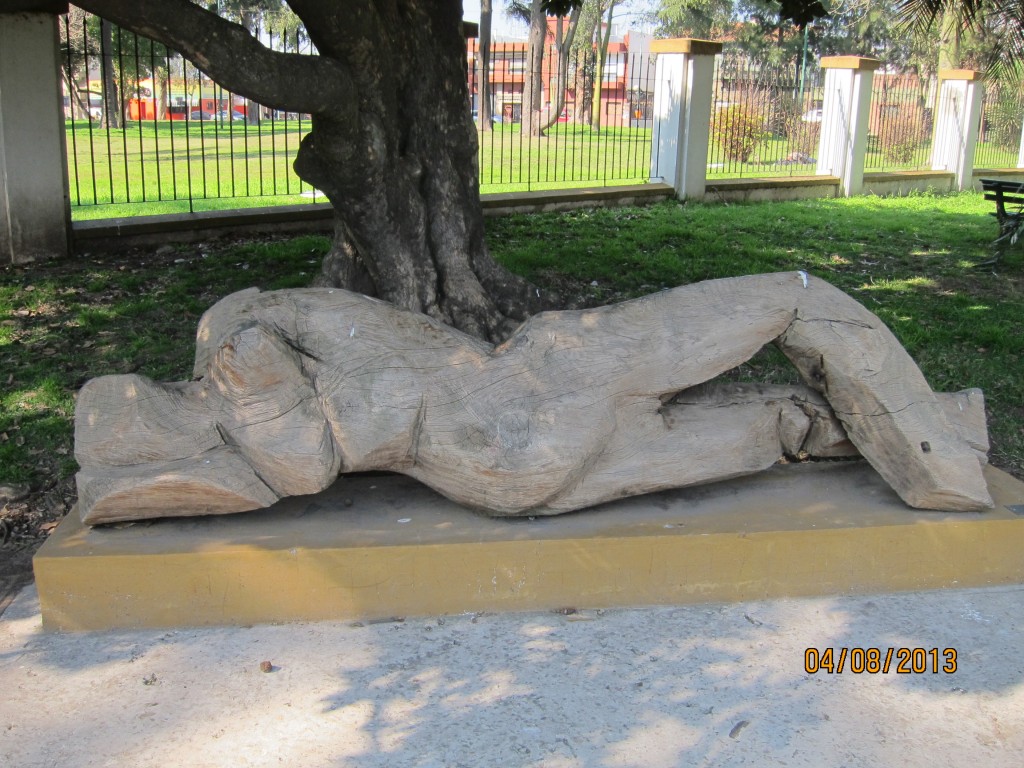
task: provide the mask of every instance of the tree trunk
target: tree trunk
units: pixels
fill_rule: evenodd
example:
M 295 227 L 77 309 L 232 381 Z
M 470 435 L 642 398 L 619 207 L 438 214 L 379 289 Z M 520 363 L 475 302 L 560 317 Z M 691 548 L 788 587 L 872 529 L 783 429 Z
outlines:
M 567 86 L 569 53 L 573 44 L 580 16 L 580 8 L 578 7 L 571 11 L 568 21 L 568 27 L 563 38 L 563 19 L 559 16 L 555 38 L 555 50 L 557 54 L 557 69 L 555 93 L 551 108 L 545 121 L 540 130 L 545 131 L 557 123 L 565 107 Z
M 232 23 L 187 0 L 80 0 L 83 7 L 178 50 L 228 90 L 282 111 L 311 114 L 311 129 L 300 145 L 294 166 L 299 177 L 324 192 L 335 208 L 335 242 L 324 262 L 320 283 L 350 288 L 426 314 L 470 334 L 492 340 L 504 339 L 525 317 L 556 304 L 553 298 L 501 267 L 489 256 L 484 239 L 477 166 L 477 135 L 469 108 L 466 49 L 459 1 L 393 0 L 383 3 L 318 0 L 289 0 L 290 7 L 303 21 L 317 55 L 271 52 L 242 25 Z
M 595 70 L 593 92 L 593 100 L 591 116 L 591 125 L 594 130 L 601 130 L 601 102 L 604 79 L 604 70 L 610 38 L 614 11 L 616 0 L 609 0 L 607 25 L 603 33 L 599 33 L 601 38 L 599 51 L 597 52 Z
M 479 32 L 479 54 L 478 59 L 479 65 L 478 88 L 479 100 L 478 117 L 479 121 L 478 126 L 480 130 L 488 132 L 492 130 L 491 86 L 490 65 L 492 17 L 492 0 L 481 0 L 481 14 Z
M 407 56 L 391 59 L 387 73 L 378 78 L 359 77 L 359 114 L 351 121 L 313 113 L 311 133 L 302 144 L 294 166 L 298 175 L 325 193 L 336 210 L 334 247 L 325 259 L 319 283 L 356 290 L 428 315 L 475 336 L 492 340 L 505 339 L 529 314 L 556 305 L 555 300 L 498 265 L 487 252 L 479 194 L 476 133 L 468 106 L 464 46 L 457 15 L 421 6 L 422 20 L 388 26 L 389 49 L 407 52 Z
M 115 61 L 113 43 L 113 25 L 105 19 L 101 19 L 102 98 L 103 102 L 103 127 L 108 129 L 121 127 L 121 116 L 119 100 L 115 81 L 114 66 Z
M 155 111 L 156 119 L 161 120 L 166 120 L 168 116 L 169 73 L 167 67 L 162 65 L 157 64 L 153 69 L 152 75 L 153 89 L 153 96 L 155 104 Z
M 581 125 L 589 125 L 589 119 L 592 101 L 592 93 L 594 54 L 593 50 L 588 48 L 577 48 L 576 70 L 574 78 L 574 98 L 575 102 L 574 115 L 574 122 Z
M 540 112 L 542 105 L 543 83 L 543 62 L 547 28 L 546 17 L 541 0 L 532 0 L 529 34 L 528 39 L 526 69 L 523 92 L 521 132 L 527 136 L 536 137 L 540 136 L 542 119 Z
M 581 125 L 588 125 L 593 94 L 594 54 L 595 40 L 602 15 L 599 0 L 585 0 L 581 8 L 581 15 L 576 36 L 572 46 L 575 53 L 574 96 L 575 103 L 574 112 L 574 121 Z
M 954 69 L 960 66 L 962 33 L 960 15 L 955 9 L 945 9 L 940 18 L 940 37 L 938 51 L 938 67 L 940 71 L 946 69 Z

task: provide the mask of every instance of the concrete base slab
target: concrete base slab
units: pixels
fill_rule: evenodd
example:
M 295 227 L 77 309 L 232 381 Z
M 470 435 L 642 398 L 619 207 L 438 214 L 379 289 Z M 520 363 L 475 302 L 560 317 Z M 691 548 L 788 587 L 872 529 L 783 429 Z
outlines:
M 308 620 L 385 618 L 497 611 L 674 604 L 1024 583 L 1024 484 L 993 467 L 985 470 L 996 509 L 979 514 L 923 512 L 907 508 L 865 462 L 777 466 L 766 473 L 727 482 L 627 499 L 583 512 L 538 519 L 491 519 L 464 509 L 408 478 L 393 475 L 344 477 L 322 494 L 288 499 L 268 509 L 234 516 L 176 519 L 89 529 L 70 514 L 38 552 L 33 563 L 45 628 L 55 630 L 232 625 Z

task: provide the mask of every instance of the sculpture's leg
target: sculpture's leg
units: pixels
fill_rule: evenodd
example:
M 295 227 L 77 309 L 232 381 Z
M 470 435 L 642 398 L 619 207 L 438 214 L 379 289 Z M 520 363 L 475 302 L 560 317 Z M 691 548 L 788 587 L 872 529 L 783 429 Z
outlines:
M 629 429 L 617 430 L 603 452 L 575 487 L 532 514 L 553 514 L 605 502 L 620 497 L 721 480 L 765 470 L 784 456 L 806 455 L 813 458 L 860 456 L 826 401 L 809 388 L 780 385 L 713 383 L 688 390 L 663 407 L 639 401 L 621 411 L 622 419 L 629 419 Z M 980 461 L 986 461 L 987 442 L 983 397 L 978 389 L 936 395 L 953 428 Z
M 775 343 L 800 371 L 806 382 L 825 396 L 860 452 L 907 503 L 914 507 L 955 511 L 979 511 L 993 506 L 977 455 L 948 421 L 944 410 L 911 357 L 891 332 L 876 316 L 845 294 L 821 280 L 811 278 L 796 307 L 796 318 Z
M 914 362 L 881 320 L 837 288 L 803 273 L 794 272 L 717 280 L 685 286 L 623 304 L 576 313 L 542 315 L 529 322 L 504 346 L 505 354 L 517 356 L 516 370 L 549 371 L 542 397 L 573 388 L 594 397 L 616 398 L 618 410 L 638 414 L 632 419 L 619 415 L 613 429 L 600 424 L 599 433 L 615 436 L 604 445 L 618 444 L 639 457 L 630 472 L 617 472 L 620 488 L 642 492 L 644 442 L 657 438 L 656 407 L 679 391 L 698 385 L 750 358 L 762 345 L 774 340 L 801 372 L 808 384 L 824 395 L 859 451 L 908 504 L 915 507 L 972 512 L 992 506 L 977 455 L 950 424 L 945 412 Z M 732 476 L 734 463 L 727 452 L 716 458 L 720 478 Z M 703 448 L 684 444 L 678 447 L 678 465 L 691 460 L 686 452 Z M 579 467 L 571 488 L 583 483 L 590 467 Z M 562 504 L 570 489 L 545 505 Z M 479 412 L 501 416 L 494 408 L 479 407 Z M 677 485 L 686 485 L 686 473 L 681 471 Z
M 783 454 L 797 454 L 811 430 L 812 420 L 798 405 L 788 398 L 743 398 L 726 405 L 721 391 L 715 390 L 695 402 L 662 406 L 652 401 L 636 401 L 620 409 L 620 419 L 629 425 L 627 429 L 616 430 L 598 458 L 573 488 L 547 505 L 543 512 L 556 513 L 593 505 L 616 498 L 727 479 L 761 471 L 776 463 Z

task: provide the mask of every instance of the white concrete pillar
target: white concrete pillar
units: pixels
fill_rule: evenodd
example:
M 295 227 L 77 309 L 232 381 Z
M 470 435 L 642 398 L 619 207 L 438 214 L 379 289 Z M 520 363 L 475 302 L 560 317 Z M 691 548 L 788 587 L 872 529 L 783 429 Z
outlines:
M 973 173 L 974 157 L 978 136 L 983 93 L 981 73 L 971 70 L 941 70 L 939 74 L 939 90 L 938 101 L 935 109 L 931 163 L 932 170 L 952 171 L 955 176 L 955 189 L 962 190 L 973 188 Z
M 1017 168 L 1024 168 L 1024 125 L 1022 125 L 1021 137 L 1020 142 L 1018 156 Z
M 721 52 L 723 44 L 702 40 L 683 38 L 652 41 L 650 51 L 657 56 L 656 64 L 651 166 L 651 179 L 672 185 L 679 199 L 696 199 L 704 196 L 705 188 L 713 89 L 715 55 Z
M 867 143 L 873 73 L 881 63 L 876 59 L 853 56 L 835 56 L 821 58 L 821 67 L 826 71 L 822 109 L 822 116 L 816 174 L 834 176 L 840 178 L 840 195 L 847 196 L 858 194 L 863 188 L 864 161 Z
M 67 11 L 67 3 L 12 1 L 0 15 L 0 263 L 24 263 L 39 259 L 66 255 L 69 249 L 70 215 L 66 170 L 66 150 L 59 53 L 58 13 Z M 5 12 L 11 7 L 22 12 Z

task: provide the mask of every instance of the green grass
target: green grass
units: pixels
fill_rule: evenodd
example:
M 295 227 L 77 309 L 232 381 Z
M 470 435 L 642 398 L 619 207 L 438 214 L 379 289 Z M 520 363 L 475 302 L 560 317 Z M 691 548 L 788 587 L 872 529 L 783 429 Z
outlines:
M 279 204 L 282 196 L 298 201 L 302 192 L 311 188 L 299 180 L 291 166 L 302 137 L 309 129 L 309 123 L 264 121 L 259 127 L 240 122 L 129 122 L 121 129 L 90 128 L 88 121 L 76 121 L 66 126 L 69 189 L 74 218 L 89 218 L 85 213 L 99 210 L 104 217 L 112 215 L 106 205 L 127 204 L 126 210 L 152 214 L 152 204 L 180 201 L 186 208 L 191 189 L 192 198 L 253 198 L 265 204 Z
M 948 196 L 877 197 L 721 206 L 671 203 L 639 209 L 614 209 L 489 220 L 489 236 L 504 262 L 537 282 L 554 284 L 588 304 L 625 299 L 684 283 L 743 274 L 802 269 L 825 279 L 857 298 L 885 321 L 918 362 L 934 389 L 947 391 L 976 386 L 985 390 L 989 408 L 993 462 L 1024 477 L 1024 319 L 1021 245 L 1007 252 L 997 271 L 971 268 L 991 256 L 996 226 L 980 193 Z M 775 355 L 766 353 L 737 372 L 745 378 L 794 381 L 796 374 Z
M 290 241 L 214 247 L 181 246 L 159 256 L 144 250 L 125 255 L 88 256 L 59 263 L 6 269 L 0 274 L 0 417 L 0 482 L 28 481 L 38 488 L 52 475 L 64 476 L 75 471 L 72 440 L 74 393 L 86 379 L 108 373 L 138 372 L 159 380 L 190 378 L 196 324 L 202 312 L 225 294 L 253 285 L 274 289 L 308 284 L 329 244 L 323 237 L 302 237 Z
M 699 280 L 751 273 L 803 269 L 834 283 L 879 315 L 910 351 L 935 389 L 948 391 L 976 385 L 986 391 L 995 464 L 1024 477 L 1024 314 L 1021 310 L 1024 258 L 1019 247 L 1009 250 L 999 269 L 976 270 L 971 265 L 990 257 L 996 226 L 980 193 L 944 197 L 924 195 L 895 199 L 869 197 L 723 206 L 667 203 L 645 208 L 608 209 L 487 219 L 488 239 L 496 256 L 516 272 L 561 291 L 577 305 L 591 305 L 624 299 Z M 149 249 L 122 255 L 94 255 L 58 263 L 5 268 L 0 274 L 0 482 L 27 481 L 39 486 L 52 476 L 73 473 L 72 424 L 75 391 L 86 379 L 103 374 L 135 372 L 161 380 L 180 380 L 190 376 L 196 323 L 203 310 L 225 295 L 253 284 L 267 289 L 309 284 L 329 243 L 323 237 L 250 243 L 175 246 L 158 255 Z M 795 375 L 778 355 L 761 354 L 732 375 L 757 380 L 794 381 Z
M 298 179 L 291 166 L 300 141 L 309 129 L 308 121 L 251 126 L 243 122 L 130 122 L 122 129 L 90 128 L 88 121 L 67 122 L 69 185 L 73 219 L 78 220 L 310 202 L 311 187 Z M 588 127 L 565 124 L 555 125 L 541 138 L 523 137 L 517 125 L 496 124 L 490 133 L 479 133 L 481 191 L 491 193 L 643 182 L 649 178 L 651 129 L 607 128 L 597 133 Z
M 119 130 L 90 129 L 87 121 L 68 122 L 69 185 L 73 218 L 77 220 L 321 202 L 325 199 L 299 180 L 290 166 L 302 137 L 309 129 L 308 122 L 269 123 L 253 126 L 240 122 L 134 122 Z M 588 127 L 565 123 L 552 126 L 541 139 L 522 136 L 518 124 L 496 124 L 491 132 L 478 133 L 481 193 L 499 193 L 647 182 L 651 169 L 651 129 L 613 128 L 595 132 Z M 713 144 L 709 154 L 708 179 L 778 177 L 815 174 L 815 164 L 782 162 L 791 155 L 787 138 L 771 138 L 761 141 L 749 162 L 730 161 Z M 917 170 L 928 168 L 928 144 L 923 145 L 907 163 L 891 163 L 871 144 L 865 162 L 867 171 Z M 976 166 L 993 168 L 1016 167 L 1016 154 L 994 145 L 978 144 Z

